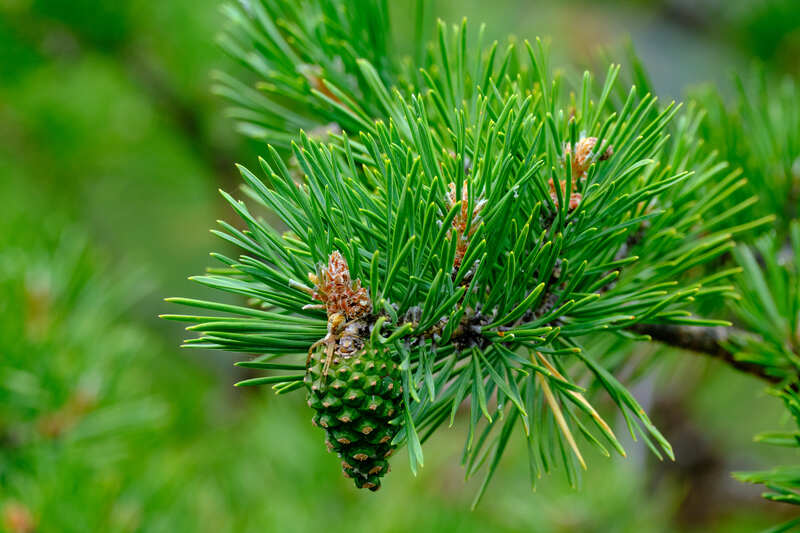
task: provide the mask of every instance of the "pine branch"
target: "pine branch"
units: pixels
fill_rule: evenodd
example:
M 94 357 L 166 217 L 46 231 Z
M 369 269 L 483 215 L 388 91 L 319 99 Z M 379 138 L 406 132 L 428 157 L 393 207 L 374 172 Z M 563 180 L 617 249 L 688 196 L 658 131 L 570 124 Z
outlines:
M 774 386 L 797 392 L 800 363 L 798 356 L 800 345 L 797 316 L 800 309 L 800 222 L 792 221 L 789 225 L 789 236 L 785 239 L 779 238 L 777 234 L 767 235 L 757 241 L 753 248 L 739 247 L 731 254 L 742 269 L 742 274 L 737 281 L 741 298 L 731 303 L 731 309 L 738 320 L 739 328 L 693 326 L 672 324 L 655 324 L 639 323 L 627 329 L 668 345 L 713 357 L 740 371 L 757 377 Z
M 578 84 L 553 72 L 544 42 L 526 43 L 522 51 L 469 45 L 466 23 L 452 29 L 440 22 L 436 41 L 412 76 L 389 58 L 378 27 L 365 22 L 382 18 L 385 2 L 371 2 L 368 18 L 328 1 L 311 2 L 315 18 L 275 0 L 252 3 L 252 10 L 229 9 L 229 18 L 241 31 L 228 33 L 222 45 L 261 80 L 252 87 L 222 74 L 218 91 L 236 103 L 235 115 L 245 133 L 270 140 L 269 157 L 260 161 L 262 177 L 241 167 L 249 199 L 282 220 L 283 234 L 243 203 L 223 193 L 246 227 L 224 223 L 216 234 L 241 250 L 238 258 L 213 254 L 223 265 L 194 280 L 210 287 L 249 298 L 251 307 L 182 299 L 173 301 L 223 314 L 214 316 L 170 315 L 165 318 L 189 322 L 196 335 L 184 345 L 258 354 L 248 365 L 271 371 L 312 369 L 305 379 L 310 404 L 339 454 L 375 430 L 374 425 L 357 428 L 337 397 L 324 393 L 329 370 L 345 376 L 358 368 L 386 368 L 393 387 L 382 391 L 397 419 L 397 432 L 384 435 L 393 447 L 407 444 L 412 471 L 422 464 L 422 443 L 467 402 L 467 434 L 463 458 L 469 475 L 486 466 L 488 484 L 517 422 L 521 422 L 529 449 L 532 480 L 561 462 L 571 483 L 577 485 L 582 459 L 576 436 L 609 455 L 607 446 L 624 455 L 621 444 L 584 397 L 574 374 L 589 372 L 618 406 L 634 438 L 641 437 L 656 455 L 673 457 L 671 448 L 633 397 L 582 339 L 635 330 L 641 322 L 668 325 L 650 327 L 653 338 L 717 357 L 744 371 L 769 376 L 787 366 L 781 356 L 757 366 L 752 353 L 734 352 L 723 332 L 706 328 L 727 322 L 691 315 L 699 300 L 731 296 L 737 268 L 707 269 L 734 249 L 733 238 L 773 221 L 771 217 L 741 220 L 735 217 L 752 203 L 740 172 L 717 160 L 696 135 L 703 114 L 672 103 L 662 107 L 651 93 L 618 83 L 619 65 L 610 65 L 601 85 L 587 71 Z M 362 472 L 360 466 L 377 458 L 361 449 L 343 466 L 360 487 L 377 488 L 384 463 Z M 263 376 L 241 384 L 270 384 L 280 394 L 303 387 L 301 374 Z M 357 381 L 335 385 L 347 401 L 357 401 L 363 383 L 377 384 L 356 371 Z M 360 51 L 351 47 L 355 33 L 365 33 L 372 45 Z M 324 143 L 315 132 L 321 125 L 331 134 Z
M 737 359 L 735 352 L 729 349 L 732 337 L 748 335 L 745 331 L 721 326 L 708 327 L 668 324 L 643 324 L 639 323 L 628 328 L 633 332 L 648 335 L 651 339 L 670 346 L 715 358 L 740 371 L 756 377 L 774 385 L 782 383 L 786 378 L 769 373 L 769 367 Z

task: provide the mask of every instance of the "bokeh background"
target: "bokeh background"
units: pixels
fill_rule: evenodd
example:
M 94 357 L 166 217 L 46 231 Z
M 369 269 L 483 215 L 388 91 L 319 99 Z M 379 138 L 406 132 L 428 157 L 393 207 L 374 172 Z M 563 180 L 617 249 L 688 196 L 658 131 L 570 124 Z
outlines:
M 628 459 L 593 457 L 580 489 L 567 488 L 558 471 L 530 489 L 523 449 L 511 449 L 477 511 L 467 510 L 480 480 L 464 481 L 460 463 L 463 424 L 441 432 L 426 446 L 425 468 L 415 479 L 407 469 L 405 451 L 395 458 L 393 472 L 377 495 L 356 492 L 340 475 L 338 462 L 325 451 L 322 432 L 312 427 L 301 393 L 277 399 L 269 391 L 232 389 L 239 378 L 232 355 L 178 349 L 185 332 L 155 315 L 173 311 L 163 296 L 209 296 L 185 278 L 206 268 L 208 251 L 227 249 L 207 231 L 218 218 L 234 219 L 216 191 L 238 187 L 234 161 L 253 167 L 264 146 L 236 135 L 222 101 L 210 93 L 212 70 L 233 68 L 214 42 L 223 24 L 218 0 L 0 0 L 0 532 L 116 531 L 380 531 L 580 531 L 584 532 L 755 531 L 789 517 L 792 509 L 761 501 L 758 489 L 731 480 L 730 471 L 774 465 L 775 451 L 752 443 L 754 432 L 782 427 L 781 406 L 750 379 L 691 355 L 647 348 L 635 356 L 658 358 L 657 371 L 632 388 L 676 450 L 677 463 L 659 464 L 640 443 L 628 443 Z M 800 6 L 796 0 L 637 0 L 600 2 L 496 0 L 438 0 L 433 11 L 446 20 L 486 21 L 490 37 L 549 35 L 558 60 L 589 64 L 600 46 L 613 52 L 632 40 L 662 96 L 680 99 L 693 84 L 711 84 L 724 94 L 731 92 L 730 72 L 746 70 L 755 59 L 777 74 L 800 71 Z M 401 49 L 411 10 L 404 1 L 391 2 Z

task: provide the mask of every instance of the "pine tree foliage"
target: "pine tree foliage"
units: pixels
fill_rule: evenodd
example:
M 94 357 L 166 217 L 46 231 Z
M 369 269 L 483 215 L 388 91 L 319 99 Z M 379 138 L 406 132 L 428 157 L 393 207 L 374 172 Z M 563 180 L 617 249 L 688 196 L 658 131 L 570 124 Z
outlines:
M 140 480 L 126 478 L 132 470 L 140 473 L 144 462 L 133 458 L 171 419 L 171 407 L 162 396 L 148 389 L 152 377 L 135 364 L 150 347 L 141 331 L 118 320 L 131 291 L 143 289 L 142 279 L 113 279 L 98 275 L 100 260 L 89 246 L 87 236 L 75 228 L 67 228 L 54 238 L 39 218 L 35 225 L 29 216 L 17 217 L 10 213 L 4 227 L 0 258 L 0 289 L 5 297 L 0 308 L 0 342 L 3 347 L 3 364 L 0 370 L 0 522 L 4 531 L 33 531 L 48 527 L 64 531 L 116 529 L 128 530 L 132 511 L 140 498 L 131 498 L 122 485 L 144 485 Z M 19 227 L 36 227 L 35 231 L 19 231 Z
M 223 10 L 231 25 L 231 31 L 224 33 L 219 40 L 221 46 L 238 63 L 258 77 L 258 82 L 252 87 L 229 74 L 217 73 L 216 92 L 232 101 L 236 106 L 230 111 L 244 134 L 269 141 L 273 145 L 287 150 L 301 129 L 308 132 L 344 127 L 352 131 L 359 131 L 359 126 L 377 116 L 382 108 L 378 94 L 371 89 L 369 79 L 361 75 L 358 63 L 363 57 L 374 67 L 376 75 L 387 85 L 394 85 L 397 66 L 391 62 L 395 56 L 390 52 L 388 12 L 386 3 L 369 1 L 353 3 L 351 8 L 343 9 L 339 2 L 328 0 L 319 2 L 261 1 L 245 1 L 238 5 L 226 5 Z M 341 104 L 356 101 L 367 113 L 354 118 Z
M 739 246 L 734 252 L 734 260 L 742 268 L 742 275 L 737 278 L 737 291 L 741 297 L 729 301 L 729 307 L 738 330 L 729 340 L 728 348 L 737 360 L 760 367 L 773 384 L 769 391 L 782 400 L 792 421 L 800 428 L 800 390 L 797 385 L 800 367 L 800 201 L 800 92 L 792 78 L 776 81 L 760 68 L 752 75 L 753 83 L 747 83 L 737 76 L 735 84 L 739 94 L 735 106 L 730 107 L 711 92 L 701 96 L 710 112 L 704 127 L 706 136 L 727 157 L 744 168 L 749 178 L 749 188 L 760 196 L 751 210 L 760 214 L 769 213 L 776 215 L 774 223 L 750 245 Z M 765 485 L 767 499 L 800 505 L 798 466 L 780 466 L 767 471 L 735 473 L 738 480 Z M 756 441 L 776 446 L 798 448 L 800 434 L 796 431 L 763 433 L 756 436 Z M 800 520 L 793 520 L 775 529 L 783 531 L 799 525 Z
M 734 237 L 754 234 L 775 219 L 768 207 L 753 217 L 754 195 L 740 169 L 721 160 L 708 142 L 725 128 L 712 128 L 699 107 L 663 104 L 650 92 L 641 66 L 633 62 L 633 88 L 620 80 L 620 66 L 611 64 L 600 78 L 553 69 L 545 42 L 483 45 L 483 31 L 440 23 L 432 43 L 424 43 L 420 29 L 413 59 L 402 61 L 391 51 L 386 2 L 368 1 L 349 4 L 323 0 L 298 4 L 275 0 L 256 0 L 225 8 L 232 25 L 220 42 L 251 74 L 218 76 L 218 91 L 234 103 L 233 115 L 243 132 L 270 143 L 257 171 L 240 167 L 245 201 L 223 192 L 241 223 L 221 222 L 216 234 L 239 249 L 238 257 L 212 254 L 219 264 L 194 281 L 250 299 L 248 306 L 179 298 L 168 300 L 198 309 L 201 315 L 171 314 L 164 318 L 187 322 L 195 336 L 184 345 L 257 355 L 238 365 L 267 371 L 238 385 L 270 385 L 280 394 L 302 389 L 312 352 L 323 346 L 326 371 L 353 349 L 388 353 L 402 375 L 402 404 L 394 446 L 406 445 L 413 471 L 423 464 L 422 445 L 436 430 L 462 422 L 456 415 L 465 404 L 463 461 L 468 475 L 486 471 L 480 498 L 512 437 L 528 446 L 532 484 L 543 473 L 559 467 L 576 484 L 585 465 L 581 448 L 595 445 L 603 454 L 625 453 L 612 428 L 593 405 L 589 390 L 602 389 L 620 411 L 633 438 L 641 438 L 657 456 L 673 457 L 670 446 L 595 347 L 612 340 L 647 341 L 641 327 L 725 326 L 729 315 L 705 311 L 736 295 L 734 278 L 743 269 L 742 292 L 764 298 L 762 269 L 747 247 L 735 249 Z M 736 316 L 781 354 L 774 367 L 794 366 L 794 358 L 761 328 L 752 298 L 734 304 Z M 348 280 L 332 297 L 321 283 L 341 255 Z M 798 310 L 790 300 L 776 304 L 775 313 L 789 320 L 770 322 L 784 336 Z M 797 141 L 794 131 L 781 131 L 786 146 L 774 144 L 775 131 L 766 120 L 759 129 L 769 147 L 791 148 Z M 766 266 L 774 292 L 796 283 L 776 273 L 784 266 L 773 263 Z M 736 353 L 757 365 L 756 355 L 745 355 L 746 341 Z M 347 311 L 357 301 L 364 312 Z M 281 223 L 266 222 L 267 212 Z
M 736 166 L 742 168 L 749 181 L 749 190 L 758 193 L 758 201 L 746 211 L 752 215 L 776 215 L 775 228 L 785 237 L 790 222 L 799 216 L 800 194 L 797 182 L 800 171 L 800 91 L 794 78 L 774 79 L 761 67 L 754 67 L 746 80 L 738 76 L 733 80 L 737 96 L 734 105 L 728 105 L 716 91 L 706 90 L 697 95 L 704 105 L 708 118 L 702 127 L 703 135 L 714 148 L 720 151 L 722 156 Z
M 737 259 L 744 267 L 741 285 L 743 298 L 734 308 L 738 319 L 749 326 L 752 333 L 733 340 L 737 349 L 737 357 L 763 366 L 780 379 L 779 386 L 774 387 L 774 394 L 782 399 L 795 422 L 800 426 L 800 402 L 796 382 L 783 386 L 790 376 L 796 376 L 800 367 L 800 253 L 800 221 L 793 221 L 790 230 L 790 241 L 787 248 L 772 236 L 764 236 L 752 250 L 745 247 L 737 250 Z M 800 476 L 797 467 L 781 467 L 770 471 L 738 474 L 738 478 L 751 482 L 765 484 L 770 491 L 765 497 L 779 501 L 800 504 Z M 795 431 L 788 433 L 767 433 L 756 436 L 757 441 L 780 446 L 798 447 L 800 433 Z M 760 268 L 754 256 L 757 252 L 765 265 Z
M 738 289 L 742 297 L 730 305 L 739 323 L 746 327 L 747 333 L 734 337 L 732 343 L 738 359 L 765 367 L 768 375 L 773 376 L 778 384 L 783 384 L 797 376 L 799 360 L 797 353 L 800 329 L 797 318 L 800 311 L 800 296 L 799 273 L 797 260 L 800 249 L 800 223 L 796 220 L 791 224 L 787 241 L 778 240 L 773 233 L 759 239 L 752 248 L 743 246 L 735 250 L 735 259 L 743 270 Z
M 774 233 L 762 236 L 753 248 L 743 247 L 736 250 L 736 259 L 744 267 L 740 283 L 742 299 L 732 307 L 738 320 L 749 327 L 747 332 L 734 337 L 731 344 L 737 359 L 764 367 L 769 375 L 775 377 L 776 385 L 769 390 L 782 400 L 796 427 L 793 431 L 760 433 L 755 441 L 774 446 L 800 448 L 800 393 L 797 382 L 800 365 L 800 220 L 795 220 L 790 223 L 788 242 L 777 238 Z M 767 490 L 763 495 L 769 500 L 800 505 L 800 468 L 796 465 L 786 465 L 763 471 L 734 473 L 736 478 L 746 482 L 764 485 Z M 800 524 L 800 519 L 794 519 L 778 527 L 775 531 L 787 531 Z
M 33 455 L 37 448 L 68 435 L 70 440 L 65 445 L 102 457 L 110 463 L 130 452 L 138 434 L 142 435 L 161 424 L 166 414 L 166 407 L 143 391 L 133 375 L 127 381 L 116 371 L 137 354 L 142 344 L 137 335 L 114 324 L 119 314 L 119 297 L 137 285 L 141 287 L 141 280 L 131 279 L 111 286 L 110 280 L 99 280 L 93 276 L 97 260 L 90 251 L 85 234 L 69 228 L 63 233 L 50 251 L 41 249 L 25 250 L 9 244 L 0 255 L 0 283 L 7 298 L 2 321 L 2 338 L 17 341 L 5 343 L 0 415 L 4 423 L 2 437 L 12 443 L 10 454 Z M 48 353 L 46 368 L 32 365 L 31 354 Z M 106 354 L 109 343 L 118 346 L 111 357 Z M 75 353 L 88 355 L 76 362 Z M 140 389 L 140 399 L 130 393 Z M 24 478 L 16 481 L 24 484 L 30 481 Z

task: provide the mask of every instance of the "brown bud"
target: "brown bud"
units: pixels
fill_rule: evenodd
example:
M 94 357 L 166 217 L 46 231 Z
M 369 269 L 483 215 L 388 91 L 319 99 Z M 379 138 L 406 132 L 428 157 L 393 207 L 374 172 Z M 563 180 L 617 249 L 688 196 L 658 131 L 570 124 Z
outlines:
M 571 163 L 573 176 L 580 180 L 586 177 L 587 171 L 595 159 L 602 161 L 608 160 L 613 154 L 613 149 L 609 144 L 602 154 L 591 155 L 598 142 L 597 137 L 586 137 L 575 143 L 575 152 Z M 565 155 L 571 152 L 569 144 L 565 149 Z
M 462 186 L 461 197 L 461 203 L 460 210 L 453 219 L 451 235 L 455 232 L 455 237 L 458 241 L 454 261 L 454 268 L 459 268 L 469 245 L 469 239 L 477 228 L 480 221 L 480 214 L 486 203 L 486 200 L 482 198 L 477 199 L 473 207 L 472 215 L 470 218 L 468 210 L 469 206 L 468 189 L 466 181 Z M 458 201 L 455 184 L 451 182 L 448 187 L 447 202 L 448 207 L 451 208 Z
M 351 280 L 349 268 L 343 256 L 337 251 L 333 251 L 329 257 L 328 266 L 319 269 L 317 274 L 309 273 L 309 280 L 315 284 L 312 297 L 324 303 L 329 317 L 340 314 L 351 320 L 362 317 L 372 311 L 372 304 L 367 290 L 361 286 L 360 280 Z

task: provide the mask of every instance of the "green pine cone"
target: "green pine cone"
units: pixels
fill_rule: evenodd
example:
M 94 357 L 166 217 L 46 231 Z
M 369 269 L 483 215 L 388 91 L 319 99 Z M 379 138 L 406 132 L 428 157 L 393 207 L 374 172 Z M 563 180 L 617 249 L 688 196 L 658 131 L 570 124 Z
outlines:
M 402 401 L 402 383 L 398 365 L 386 350 L 382 352 L 367 348 L 349 355 L 335 355 L 327 374 L 323 377 L 323 368 L 326 357 L 324 346 L 313 354 L 304 380 L 308 391 L 308 405 L 316 411 L 312 423 L 325 429 L 327 448 L 341 456 L 344 475 L 353 479 L 357 488 L 368 488 L 374 492 L 380 488 L 380 478 L 389 471 L 388 457 L 394 452 L 392 441 L 401 426 L 394 422 L 400 412 Z

